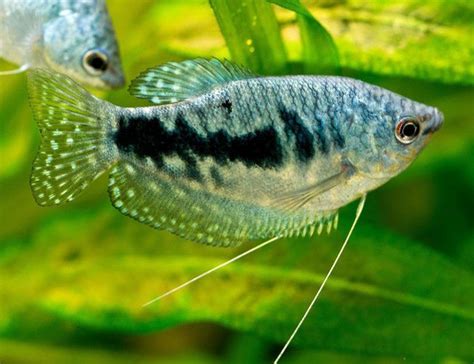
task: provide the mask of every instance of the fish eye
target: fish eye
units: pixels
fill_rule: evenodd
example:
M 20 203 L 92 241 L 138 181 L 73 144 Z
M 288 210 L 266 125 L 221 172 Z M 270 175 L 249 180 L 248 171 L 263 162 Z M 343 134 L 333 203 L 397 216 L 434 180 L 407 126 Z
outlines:
M 420 126 L 419 122 L 416 118 L 412 117 L 405 117 L 400 120 L 397 124 L 395 131 L 395 135 L 398 141 L 403 144 L 409 144 L 413 142 L 418 136 L 420 132 Z
M 108 59 L 107 55 L 103 52 L 99 50 L 88 50 L 84 55 L 82 61 L 83 67 L 86 71 L 88 73 L 93 76 L 99 76 L 103 74 L 107 70 L 108 66 Z

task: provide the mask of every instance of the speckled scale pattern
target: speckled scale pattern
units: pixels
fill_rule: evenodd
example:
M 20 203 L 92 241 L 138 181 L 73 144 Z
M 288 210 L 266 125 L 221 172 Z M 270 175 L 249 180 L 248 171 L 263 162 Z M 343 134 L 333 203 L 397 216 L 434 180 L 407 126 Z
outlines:
M 98 175 L 110 167 L 109 193 L 114 206 L 124 214 L 153 227 L 165 229 L 189 239 L 212 245 L 231 246 L 247 240 L 306 234 L 321 230 L 323 225 L 331 226 L 339 208 L 380 186 L 406 168 L 423 148 L 431 134 L 441 126 L 443 116 L 436 109 L 416 102 L 375 86 L 348 78 L 299 76 L 287 77 L 237 77 L 218 78 L 213 85 L 208 79 L 196 88 L 196 96 L 170 104 L 138 108 L 120 108 L 92 97 L 72 81 L 52 72 L 35 71 L 30 78 L 31 103 L 43 134 L 42 148 L 34 166 L 32 181 L 34 195 L 41 204 L 39 193 L 45 190 L 51 197 L 43 204 L 56 204 L 72 199 Z M 409 144 L 400 143 L 395 136 L 396 126 L 408 114 L 420 122 L 420 137 Z M 80 170 L 69 174 L 74 191 L 65 188 L 55 171 L 62 168 L 61 150 L 69 151 L 77 163 L 87 161 Z M 89 127 L 78 145 L 70 142 L 71 126 L 83 125 Z M 153 95 L 153 84 L 161 81 L 145 76 L 146 87 L 138 83 L 135 88 L 148 98 Z M 177 82 L 177 94 L 185 95 L 189 90 L 181 90 L 187 84 Z M 176 76 L 176 68 L 165 66 Z M 59 139 L 55 135 L 56 129 L 63 133 Z M 55 178 L 41 175 L 45 171 Z
M 110 17 L 104 0 L 0 0 L 0 57 L 20 66 L 27 65 L 31 68 L 38 67 L 46 67 L 66 74 L 84 84 L 100 88 L 108 88 L 121 86 L 124 82 L 118 47 Z M 95 76 L 87 73 L 82 66 L 82 58 L 86 52 L 92 49 L 100 49 L 106 54 L 109 64 L 107 71 L 101 75 Z
M 291 214 L 283 212 L 270 212 L 255 205 L 245 204 L 226 198 L 220 198 L 208 192 L 194 190 L 185 184 L 179 182 L 160 178 L 158 174 L 150 173 L 143 173 L 142 167 L 131 162 L 121 162 L 113 168 L 109 180 L 109 193 L 113 204 L 120 212 L 152 227 L 160 229 L 165 229 L 185 238 L 209 245 L 225 247 L 234 246 L 244 241 L 276 236 L 301 236 L 312 235 L 316 232 L 320 235 L 325 225 L 329 233 L 332 226 L 337 224 L 337 213 L 333 211 L 322 214 Z
M 155 141 L 154 152 L 162 148 L 159 165 L 169 165 L 173 171 L 181 171 L 180 176 L 186 178 L 186 160 L 176 161 L 176 155 L 182 155 L 193 139 L 202 139 L 202 144 L 211 143 L 215 139 L 230 143 L 241 138 L 250 141 L 261 133 L 274 131 L 277 140 L 268 144 L 269 149 L 265 151 L 263 143 L 251 153 L 255 160 L 255 166 L 244 158 L 226 157 L 225 143 L 220 143 L 220 148 L 192 147 L 186 153 L 188 158 L 194 161 L 205 180 L 212 181 L 211 170 L 220 171 L 224 182 L 231 186 L 226 193 L 239 194 L 236 184 L 238 179 L 251 180 L 241 194 L 251 193 L 259 179 L 263 184 L 286 186 L 290 189 L 304 188 L 305 181 L 318 180 L 339 172 L 341 156 L 348 149 L 346 143 L 358 143 L 357 148 L 372 147 L 370 133 L 376 133 L 378 119 L 373 120 L 374 126 L 366 132 L 370 114 L 369 105 L 359 101 L 370 98 L 363 89 L 363 84 L 348 79 L 315 77 L 291 77 L 287 78 L 258 78 L 233 82 L 191 101 L 156 108 L 128 109 L 119 116 L 122 127 L 117 134 L 129 139 L 127 143 L 133 146 L 149 145 Z M 288 128 L 288 113 L 292 113 L 300 125 L 296 128 Z M 302 159 L 302 141 L 311 142 L 312 150 Z M 142 160 L 154 155 L 125 153 L 127 158 Z M 314 163 L 325 166 L 309 176 L 309 170 Z M 258 160 L 261 153 L 269 158 L 268 168 Z M 168 147 L 166 138 L 173 134 L 184 136 L 183 140 L 171 139 Z M 289 178 L 283 178 L 285 170 L 300 171 Z M 134 124 L 143 128 L 142 134 L 133 135 Z M 274 156 L 276 149 L 281 149 L 281 159 Z M 360 123 L 364 123 L 360 136 L 356 133 Z M 218 133 L 224 134 L 226 138 L 215 138 Z M 274 191 L 272 187 L 267 191 L 270 196 Z M 375 88 L 371 93 L 376 94 L 380 91 Z M 384 102 L 391 103 L 390 95 Z M 183 123 L 188 132 L 183 134 Z M 376 100 L 383 102 L 380 95 Z M 232 161 L 242 162 L 231 165 Z M 246 156 L 246 149 L 241 153 Z
M 108 143 L 107 137 L 110 133 L 108 124 L 104 125 L 100 123 L 103 110 L 98 109 L 95 98 L 81 89 L 70 79 L 60 79 L 49 73 L 33 73 L 29 78 L 29 93 L 35 119 L 39 121 L 38 126 L 43 137 L 41 142 L 40 150 L 33 164 L 31 180 L 31 187 L 37 203 L 42 206 L 59 205 L 72 200 L 95 179 L 99 177 L 117 156 L 114 147 Z M 50 104 L 57 104 L 55 108 L 49 107 Z
M 142 206 L 153 212 L 145 222 L 156 227 L 164 227 L 188 238 L 212 244 L 213 239 L 220 241 L 239 242 L 243 230 L 247 239 L 265 238 L 280 234 L 298 233 L 334 215 L 336 209 L 347 202 L 334 200 L 330 195 L 327 201 L 319 201 L 320 208 L 312 201 L 299 211 L 289 213 L 275 208 L 274 202 L 279 195 L 307 187 L 310 183 L 319 181 L 340 172 L 342 156 L 346 149 L 346 143 L 354 142 L 354 137 L 348 135 L 350 123 L 355 123 L 354 114 L 369 115 L 366 104 L 357 100 L 370 97 L 365 93 L 363 84 L 348 79 L 304 77 L 258 78 L 233 82 L 187 102 L 152 108 L 125 109 L 118 115 L 119 125 L 115 140 L 122 157 L 141 179 L 133 180 L 124 167 L 116 171 L 122 184 L 115 187 L 118 192 L 131 185 L 140 186 L 143 178 L 150 178 L 148 188 L 141 186 L 140 194 L 147 198 L 134 198 L 133 205 Z M 216 220 L 221 222 L 216 232 L 207 234 L 199 230 L 203 226 L 212 225 Z M 311 141 L 312 150 L 303 159 L 301 149 L 305 137 Z M 128 202 L 119 199 L 119 210 L 131 216 Z M 288 128 L 290 112 L 297 120 L 298 128 Z M 266 143 L 253 144 L 252 140 L 264 132 Z M 237 146 L 239 140 L 244 140 L 240 152 Z M 254 144 L 257 148 L 248 154 L 248 148 Z M 146 201 L 160 201 L 156 207 Z M 162 207 L 169 198 L 175 202 Z M 196 224 L 196 232 L 186 221 Z M 381 91 L 375 88 L 369 92 L 376 94 Z M 362 135 L 356 142 L 364 142 Z M 274 156 L 279 149 L 282 155 Z M 392 102 L 387 95 L 385 102 Z

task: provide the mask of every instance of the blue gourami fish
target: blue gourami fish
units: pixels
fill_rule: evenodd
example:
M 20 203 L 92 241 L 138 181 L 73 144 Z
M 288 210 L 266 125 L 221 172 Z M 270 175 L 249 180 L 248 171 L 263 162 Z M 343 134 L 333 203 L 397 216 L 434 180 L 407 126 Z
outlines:
M 30 104 L 42 135 L 40 150 L 33 166 L 31 185 L 35 199 L 42 206 L 63 204 L 76 198 L 94 179 L 110 169 L 109 192 L 112 203 L 120 212 L 152 227 L 166 229 L 182 237 L 215 246 L 233 246 L 248 240 L 270 238 L 263 243 L 167 292 L 146 304 L 154 302 L 284 236 L 304 235 L 337 225 L 337 211 L 341 207 L 361 197 L 356 218 L 337 257 L 309 307 L 276 361 L 280 359 L 314 304 L 338 261 L 361 213 L 366 193 L 380 186 L 405 169 L 416 157 L 443 122 L 443 115 L 435 108 L 421 104 L 381 88 L 351 78 L 306 76 L 260 77 L 227 61 L 197 59 L 178 63 L 169 63 L 141 74 L 129 87 L 132 95 L 149 100 L 158 106 L 123 108 L 95 98 L 70 79 L 52 71 L 34 70 L 29 73 Z
M 118 48 L 112 24 L 104 0 L 0 0 L 0 57 L 19 65 L 19 70 L 0 72 L 1 75 L 18 73 L 27 69 L 37 67 L 49 68 L 68 75 L 83 84 L 98 88 L 115 88 L 123 86 L 124 80 Z
M 31 183 L 34 196 L 40 205 L 59 205 L 72 200 L 95 178 L 110 169 L 109 192 L 113 205 L 124 214 L 153 227 L 166 229 L 188 239 L 219 246 L 231 246 L 247 240 L 312 233 L 315 228 L 334 221 L 338 209 L 383 184 L 408 166 L 442 123 L 442 114 L 436 109 L 413 101 L 373 85 L 349 78 L 297 76 L 285 77 L 258 77 L 227 61 L 197 59 L 180 63 L 172 63 L 147 71 L 134 80 L 130 88 L 132 95 L 149 100 L 159 106 L 132 108 L 122 108 L 93 97 L 68 78 L 46 70 L 32 70 L 29 79 L 31 105 L 43 137 L 40 152 L 34 163 Z

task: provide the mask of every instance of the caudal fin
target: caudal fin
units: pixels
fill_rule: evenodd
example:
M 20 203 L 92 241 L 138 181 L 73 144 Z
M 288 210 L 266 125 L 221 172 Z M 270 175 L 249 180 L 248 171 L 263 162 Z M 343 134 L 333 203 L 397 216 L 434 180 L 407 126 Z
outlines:
M 111 130 L 111 105 L 94 97 L 69 77 L 47 70 L 36 69 L 28 72 L 28 87 L 30 102 L 34 117 L 37 122 L 42 138 L 39 152 L 33 164 L 31 183 L 33 194 L 38 204 L 43 206 L 63 204 L 76 198 L 90 183 L 101 175 L 114 162 L 116 153 L 106 139 Z

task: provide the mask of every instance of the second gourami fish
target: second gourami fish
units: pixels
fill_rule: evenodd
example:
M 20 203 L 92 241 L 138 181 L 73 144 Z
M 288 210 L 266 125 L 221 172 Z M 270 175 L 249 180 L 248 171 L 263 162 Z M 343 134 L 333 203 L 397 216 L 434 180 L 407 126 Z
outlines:
M 133 95 L 150 100 L 158 106 L 134 108 L 123 108 L 95 98 L 70 79 L 52 71 L 35 70 L 30 73 L 29 88 L 32 108 L 42 135 L 40 151 L 34 163 L 31 184 L 34 195 L 39 205 L 59 205 L 73 200 L 97 177 L 110 169 L 109 192 L 113 205 L 124 214 L 155 228 L 162 228 L 189 239 L 216 246 L 231 246 L 247 240 L 312 233 L 324 224 L 330 226 L 337 217 L 338 209 L 383 184 L 406 168 L 415 158 L 442 123 L 444 118 L 437 109 L 416 102 L 376 86 L 349 78 L 297 76 L 277 77 L 258 77 L 228 61 L 199 60 L 171 63 L 144 73 L 133 82 L 130 89 Z
M 112 24 L 106 6 L 105 0 L 70 0 L 66 1 L 48 0 L 0 0 L 0 57 L 21 66 L 18 70 L 7 72 L 0 71 L 0 75 L 17 73 L 27 69 L 36 67 L 49 68 L 68 75 L 83 84 L 98 88 L 117 88 L 124 85 L 124 78 L 117 44 Z

